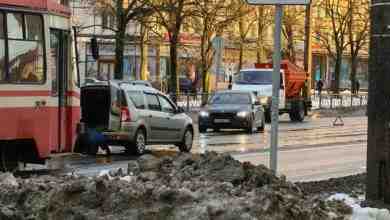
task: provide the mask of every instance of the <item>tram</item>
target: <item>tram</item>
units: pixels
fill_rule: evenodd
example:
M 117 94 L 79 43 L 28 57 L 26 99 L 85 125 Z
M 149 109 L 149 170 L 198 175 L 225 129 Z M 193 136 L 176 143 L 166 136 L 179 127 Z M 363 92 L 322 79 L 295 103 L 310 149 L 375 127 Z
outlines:
M 19 163 L 44 163 L 51 155 L 66 152 L 71 152 L 76 136 L 76 126 L 80 119 L 80 78 L 77 74 L 74 58 L 74 44 L 72 40 L 71 11 L 65 0 L 0 0 L 0 164 L 2 169 L 16 169 Z

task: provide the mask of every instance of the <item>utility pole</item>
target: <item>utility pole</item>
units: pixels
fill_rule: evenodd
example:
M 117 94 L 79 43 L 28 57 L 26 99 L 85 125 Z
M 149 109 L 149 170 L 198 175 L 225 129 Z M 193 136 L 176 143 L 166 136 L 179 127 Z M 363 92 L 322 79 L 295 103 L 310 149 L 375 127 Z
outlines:
M 271 139 L 270 160 L 270 166 L 271 170 L 275 173 L 277 172 L 278 150 L 278 134 L 279 112 L 279 101 L 280 83 L 280 79 L 281 49 L 281 32 L 282 28 L 283 6 L 279 4 L 275 6 L 275 21 L 274 42 L 273 65 L 273 72 L 272 79 L 273 83 L 272 88 L 272 96 L 271 109 L 272 113 L 271 128 Z
M 376 200 L 384 201 L 385 203 L 390 204 L 390 110 L 390 88 L 388 85 L 390 81 L 390 62 L 389 58 L 390 50 L 390 3 L 386 0 L 372 0 L 371 7 L 371 28 L 370 39 L 369 62 L 369 84 L 368 115 L 368 134 L 367 157 L 366 199 L 371 201 Z
M 308 96 L 304 98 L 310 98 L 311 96 L 312 82 L 312 4 L 307 4 L 306 7 L 305 29 L 305 34 L 304 55 L 304 68 L 305 70 L 308 74 L 306 90 L 306 96 Z

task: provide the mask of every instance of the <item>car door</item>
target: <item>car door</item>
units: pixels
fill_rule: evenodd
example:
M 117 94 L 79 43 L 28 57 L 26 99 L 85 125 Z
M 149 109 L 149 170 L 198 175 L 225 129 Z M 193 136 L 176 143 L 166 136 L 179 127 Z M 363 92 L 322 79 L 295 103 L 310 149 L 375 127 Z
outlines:
M 168 142 L 176 142 L 180 140 L 180 136 L 184 123 L 183 118 L 178 114 L 176 114 L 176 108 L 168 98 L 160 94 L 158 96 L 161 107 L 162 112 L 164 116 L 164 138 L 166 138 Z
M 146 117 L 147 126 L 149 126 L 150 134 L 147 134 L 147 136 L 148 142 L 152 142 L 156 143 L 160 142 L 164 142 L 164 136 L 166 132 L 164 128 L 166 122 L 165 118 L 166 116 L 161 110 L 161 108 L 157 95 L 152 93 L 145 93 L 146 100 L 147 104 Z

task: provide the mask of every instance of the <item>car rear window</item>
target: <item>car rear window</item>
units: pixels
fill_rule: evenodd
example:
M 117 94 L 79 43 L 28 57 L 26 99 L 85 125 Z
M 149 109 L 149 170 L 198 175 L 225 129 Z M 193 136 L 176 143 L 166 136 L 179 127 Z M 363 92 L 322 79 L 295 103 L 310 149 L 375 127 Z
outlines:
M 142 93 L 133 91 L 128 91 L 127 93 L 130 99 L 134 105 L 137 109 L 145 109 L 145 106 L 144 97 Z

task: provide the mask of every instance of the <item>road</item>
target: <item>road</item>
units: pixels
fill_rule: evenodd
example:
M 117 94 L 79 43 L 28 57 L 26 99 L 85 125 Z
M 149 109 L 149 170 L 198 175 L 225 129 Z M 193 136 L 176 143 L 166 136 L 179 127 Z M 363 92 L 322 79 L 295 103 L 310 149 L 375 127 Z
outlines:
M 308 119 L 303 123 L 291 123 L 287 117 L 282 117 L 280 123 L 278 165 L 278 174 L 282 174 L 286 176 L 288 180 L 295 181 L 308 181 L 342 176 L 364 172 L 365 166 L 367 131 L 367 117 L 355 117 L 343 118 L 344 122 L 344 126 L 332 126 L 333 118 Z M 268 166 L 269 162 L 269 150 L 270 128 L 268 125 L 264 133 L 246 134 L 240 131 L 226 131 L 215 133 L 211 132 L 204 134 L 195 134 L 193 153 L 201 153 L 207 151 L 215 151 L 221 153 L 229 153 L 235 158 L 241 161 L 248 161 L 254 164 L 263 164 Z M 122 153 L 123 148 L 113 147 L 114 154 L 111 158 L 99 157 L 97 159 L 93 157 L 85 157 L 74 161 L 70 163 L 66 162 L 67 167 L 73 169 L 75 173 L 80 174 L 93 175 L 105 170 L 122 167 L 123 169 L 127 169 L 127 161 L 136 158 L 127 156 Z M 161 146 L 152 146 L 151 149 L 168 149 L 177 150 L 172 146 L 165 147 Z

